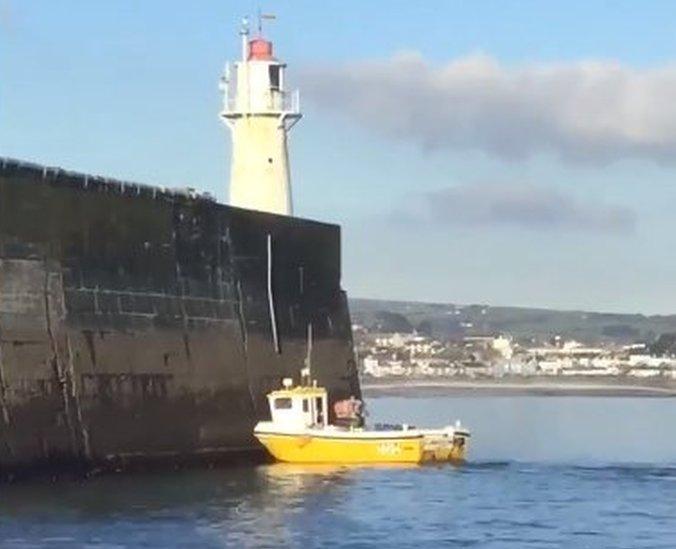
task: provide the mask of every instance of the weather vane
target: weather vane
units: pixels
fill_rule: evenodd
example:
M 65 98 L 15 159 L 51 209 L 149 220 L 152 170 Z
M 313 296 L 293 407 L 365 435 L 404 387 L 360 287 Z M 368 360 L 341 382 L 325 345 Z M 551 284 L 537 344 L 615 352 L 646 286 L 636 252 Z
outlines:
M 276 20 L 276 16 L 275 14 L 267 13 L 262 13 L 260 7 L 258 10 L 258 32 L 259 36 L 262 36 L 263 20 Z

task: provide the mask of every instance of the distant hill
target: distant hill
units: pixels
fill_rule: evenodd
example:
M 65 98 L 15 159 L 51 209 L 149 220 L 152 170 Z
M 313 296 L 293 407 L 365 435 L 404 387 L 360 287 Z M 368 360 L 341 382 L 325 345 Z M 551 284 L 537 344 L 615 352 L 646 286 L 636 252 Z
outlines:
M 508 333 L 517 338 L 547 338 L 557 335 L 586 342 L 614 341 L 620 343 L 628 343 L 638 341 L 653 342 L 663 334 L 676 334 L 676 315 L 663 315 L 648 316 L 637 314 L 619 314 L 512 307 L 492 307 L 488 305 L 461 305 L 363 299 L 350 299 L 350 305 L 353 322 L 380 331 L 408 331 L 413 329 L 441 338 L 451 338 L 466 334 Z

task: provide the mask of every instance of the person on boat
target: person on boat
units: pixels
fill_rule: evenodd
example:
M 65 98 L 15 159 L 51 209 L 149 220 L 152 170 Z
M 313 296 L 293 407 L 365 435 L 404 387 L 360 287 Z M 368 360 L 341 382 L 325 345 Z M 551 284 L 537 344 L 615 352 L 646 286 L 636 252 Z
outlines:
M 350 398 L 338 401 L 334 405 L 334 412 L 336 419 L 335 425 L 352 428 L 359 428 L 363 427 L 365 423 L 364 414 L 364 405 L 362 401 L 352 396 Z

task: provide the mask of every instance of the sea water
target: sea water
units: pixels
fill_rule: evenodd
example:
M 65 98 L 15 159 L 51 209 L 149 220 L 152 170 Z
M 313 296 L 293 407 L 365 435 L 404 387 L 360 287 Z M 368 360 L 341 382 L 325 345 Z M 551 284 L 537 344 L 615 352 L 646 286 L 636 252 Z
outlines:
M 404 421 L 421 426 L 447 424 L 459 419 L 473 431 L 468 463 L 462 466 L 388 467 L 306 467 L 277 465 L 142 475 L 109 476 L 83 482 L 31 483 L 0 487 L 0 547 L 368 547 L 541 547 L 676 548 L 676 400 L 667 398 L 410 396 L 369 399 L 370 421 Z

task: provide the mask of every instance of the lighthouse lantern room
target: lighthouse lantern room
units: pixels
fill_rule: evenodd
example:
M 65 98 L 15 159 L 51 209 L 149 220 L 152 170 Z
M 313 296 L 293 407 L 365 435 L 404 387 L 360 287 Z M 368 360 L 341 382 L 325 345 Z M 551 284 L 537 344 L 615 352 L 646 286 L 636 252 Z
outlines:
M 287 143 L 288 132 L 301 117 L 298 91 L 288 92 L 285 87 L 285 64 L 274 58 L 272 43 L 263 37 L 260 23 L 258 35 L 251 40 L 246 18 L 240 32 L 242 40 L 242 59 L 234 64 L 234 71 L 227 65 L 221 83 L 224 99 L 220 117 L 231 130 L 232 138 L 232 150 L 230 184 L 230 204 L 234 206 L 284 215 L 293 215 Z

